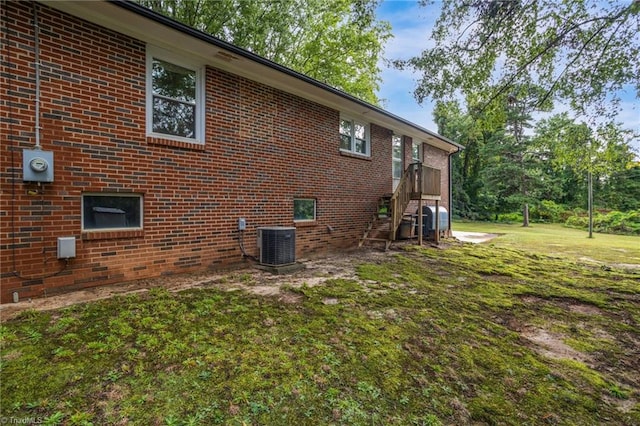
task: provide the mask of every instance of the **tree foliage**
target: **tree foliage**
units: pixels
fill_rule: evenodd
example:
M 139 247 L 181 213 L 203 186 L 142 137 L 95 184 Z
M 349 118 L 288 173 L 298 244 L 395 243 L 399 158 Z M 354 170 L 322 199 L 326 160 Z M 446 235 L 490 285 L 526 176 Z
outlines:
M 625 138 L 630 133 L 612 125 L 603 126 L 596 133 L 585 123 L 577 123 L 569 117 L 567 113 L 562 113 L 540 121 L 536 127 L 536 147 L 547 152 L 556 169 L 570 168 L 577 173 L 591 172 L 597 175 L 610 175 L 624 170 L 626 166 L 632 163 L 634 157 Z
M 577 123 L 565 113 L 541 121 L 531 129 L 530 134 L 521 134 L 518 126 L 527 127 L 530 118 L 523 107 L 503 106 L 503 111 L 472 108 L 466 113 L 456 101 L 437 103 L 434 114 L 439 133 L 458 141 L 467 147 L 453 160 L 453 211 L 455 215 L 471 219 L 492 219 L 501 214 L 519 212 L 525 202 L 538 213 L 555 204 L 570 208 L 586 208 L 587 192 L 586 172 L 593 172 L 596 207 L 627 211 L 640 205 L 640 169 L 629 146 L 630 133 L 612 125 L 594 131 L 584 123 Z
M 540 104 L 553 98 L 565 101 L 580 113 L 589 113 L 593 116 L 601 116 L 605 113 L 615 114 L 618 100 L 616 94 L 625 89 L 634 90 L 640 98 L 640 1 L 560 0 L 490 0 L 482 1 L 459 0 L 442 2 L 442 10 L 432 33 L 433 47 L 408 60 L 396 61 L 396 66 L 412 68 L 423 73 L 414 95 L 420 102 L 428 97 L 443 99 L 456 94 L 485 93 L 484 106 L 510 92 L 515 87 L 535 83 L 544 88 L 545 95 L 539 99 Z M 423 0 L 424 5 L 430 4 L 431 0 Z
M 247 0 L 138 0 L 140 4 L 165 15 L 311 77 L 374 104 L 379 103 L 376 93 L 381 79 L 378 63 L 384 43 L 391 36 L 389 23 L 375 19 L 375 10 L 379 0 L 285 0 L 271 1 Z

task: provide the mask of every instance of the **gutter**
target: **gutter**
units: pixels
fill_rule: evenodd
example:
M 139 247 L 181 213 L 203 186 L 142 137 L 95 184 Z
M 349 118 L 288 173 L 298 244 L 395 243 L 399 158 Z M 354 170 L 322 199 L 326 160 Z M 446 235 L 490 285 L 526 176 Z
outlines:
M 464 148 L 462 145 L 458 145 L 458 150 L 454 152 L 448 153 L 448 196 L 449 198 L 448 203 L 449 207 L 448 222 L 448 229 L 451 237 L 452 229 L 452 222 L 453 206 L 452 173 L 452 159 L 453 155 L 460 153 Z
M 326 84 L 279 64 L 206 33 L 193 28 L 153 11 L 130 0 L 106 0 L 111 4 L 122 8 L 192 37 L 198 39 L 256 63 L 265 66 L 311 85 L 384 116 L 451 145 L 458 149 L 451 154 L 462 150 L 463 146 L 449 139 L 367 102 Z

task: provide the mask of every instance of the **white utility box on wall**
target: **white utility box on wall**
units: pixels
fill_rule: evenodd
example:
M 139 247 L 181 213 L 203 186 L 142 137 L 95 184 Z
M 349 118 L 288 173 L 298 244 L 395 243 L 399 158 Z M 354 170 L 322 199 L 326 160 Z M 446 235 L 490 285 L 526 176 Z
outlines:
M 76 257 L 76 237 L 58 237 L 57 254 L 57 259 L 67 259 Z

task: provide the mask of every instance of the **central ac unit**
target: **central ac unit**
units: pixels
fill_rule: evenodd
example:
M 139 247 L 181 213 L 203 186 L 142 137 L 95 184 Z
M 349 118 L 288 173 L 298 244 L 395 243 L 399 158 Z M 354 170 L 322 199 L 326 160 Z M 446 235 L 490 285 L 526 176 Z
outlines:
M 259 262 L 264 265 L 273 266 L 286 265 L 295 263 L 295 227 L 257 227 L 258 236 Z

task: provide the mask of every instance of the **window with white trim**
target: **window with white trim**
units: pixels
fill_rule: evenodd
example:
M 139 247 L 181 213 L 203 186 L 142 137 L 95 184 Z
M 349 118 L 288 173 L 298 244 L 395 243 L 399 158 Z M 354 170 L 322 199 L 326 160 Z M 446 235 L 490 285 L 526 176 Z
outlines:
M 147 51 L 147 135 L 198 143 L 204 143 L 204 97 L 203 68 L 194 63 L 157 48 L 149 47 Z
M 341 117 L 340 122 L 340 150 L 366 156 L 370 156 L 370 137 L 369 124 L 361 121 L 355 120 L 349 118 Z
M 294 221 L 316 221 L 316 199 L 294 199 Z
M 129 230 L 142 229 L 143 225 L 143 195 L 137 194 L 103 193 L 95 194 L 82 194 L 82 231 L 92 231 L 122 229 Z
M 412 146 L 412 159 L 414 163 L 417 162 L 422 162 L 422 143 L 413 141 Z
M 399 135 L 395 134 L 392 137 L 392 176 L 393 186 L 392 188 L 394 192 L 398 186 L 402 177 L 403 173 L 404 154 L 403 143 L 403 137 Z

